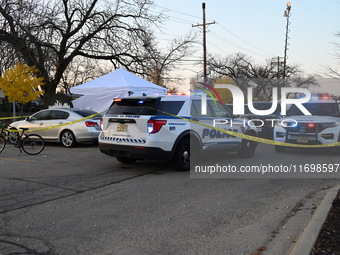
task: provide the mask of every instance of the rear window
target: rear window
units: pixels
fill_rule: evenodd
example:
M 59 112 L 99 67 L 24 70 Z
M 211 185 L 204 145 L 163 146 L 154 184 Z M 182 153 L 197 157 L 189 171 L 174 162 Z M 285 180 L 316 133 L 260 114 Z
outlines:
M 132 115 L 165 115 L 168 113 L 173 115 L 177 115 L 184 103 L 184 101 L 161 101 L 158 99 L 124 99 L 120 101 L 115 101 L 111 106 L 107 113 L 108 114 Z
M 96 112 L 91 110 L 87 110 L 84 109 L 75 111 L 74 112 L 80 115 L 85 118 L 86 117 L 91 116 L 89 115 L 99 114 Z M 98 115 L 96 117 L 98 116 L 99 117 L 103 115 Z

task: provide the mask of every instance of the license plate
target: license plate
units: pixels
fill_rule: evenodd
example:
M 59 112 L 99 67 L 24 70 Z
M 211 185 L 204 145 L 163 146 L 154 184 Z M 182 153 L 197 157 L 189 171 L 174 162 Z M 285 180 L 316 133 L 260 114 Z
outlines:
M 128 128 L 128 125 L 126 124 L 122 124 L 118 123 L 117 126 L 116 131 L 119 132 L 127 132 Z
M 298 137 L 297 140 L 298 143 L 308 143 L 308 137 Z

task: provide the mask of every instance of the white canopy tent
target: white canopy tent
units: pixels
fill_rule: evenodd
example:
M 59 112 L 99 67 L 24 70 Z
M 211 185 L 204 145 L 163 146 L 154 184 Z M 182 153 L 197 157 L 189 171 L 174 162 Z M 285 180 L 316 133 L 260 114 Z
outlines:
M 110 106 L 114 98 L 133 96 L 150 95 L 163 95 L 167 93 L 167 89 L 147 81 L 131 73 L 122 68 L 121 68 L 98 78 L 75 87 L 71 88 L 71 93 L 84 95 L 79 98 L 72 101 L 74 107 L 89 109 L 99 112 L 107 110 Z

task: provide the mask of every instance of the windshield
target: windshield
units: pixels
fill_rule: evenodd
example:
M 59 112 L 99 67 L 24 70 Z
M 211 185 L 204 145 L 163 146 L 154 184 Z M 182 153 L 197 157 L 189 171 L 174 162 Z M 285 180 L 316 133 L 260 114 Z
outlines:
M 338 104 L 334 103 L 306 103 L 302 105 L 313 115 L 330 116 L 339 116 L 339 109 Z M 292 107 L 288 110 L 287 115 L 287 116 L 298 115 L 304 115 L 296 105 L 292 105 Z

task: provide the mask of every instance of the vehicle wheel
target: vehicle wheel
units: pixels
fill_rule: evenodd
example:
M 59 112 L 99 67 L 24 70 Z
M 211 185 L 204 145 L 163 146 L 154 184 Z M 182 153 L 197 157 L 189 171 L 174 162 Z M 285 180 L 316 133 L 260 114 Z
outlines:
M 115 158 L 121 163 L 128 164 L 134 164 L 137 160 L 138 159 L 126 157 L 122 157 L 118 156 L 118 157 Z
M 29 134 L 31 135 L 27 135 L 22 141 L 22 148 L 25 153 L 32 155 L 36 155 L 40 153 L 44 148 L 45 145 L 44 142 L 43 138 L 39 135 L 35 134 Z
M 66 147 L 71 147 L 75 146 L 76 142 L 76 139 L 72 131 L 68 130 L 64 130 L 61 134 L 61 139 L 60 139 L 62 144 Z
M 194 161 L 191 154 L 190 145 L 190 140 L 189 138 L 185 138 L 179 142 L 176 148 L 173 160 L 174 165 L 178 171 L 186 171 L 190 170 L 190 163 Z
M 9 132 L 8 135 L 8 140 L 11 144 L 15 144 L 18 141 L 19 137 L 19 132 Z M 14 130 L 17 131 L 17 129 L 15 128 L 10 128 L 10 130 Z
M 239 156 L 245 158 L 249 158 L 253 156 L 255 152 L 257 146 L 257 142 L 255 141 L 248 140 L 246 139 L 242 139 L 241 149 L 238 153 Z M 250 135 L 252 134 L 247 134 Z
M 281 152 L 285 152 L 286 151 L 286 147 L 285 146 L 281 146 L 275 145 L 275 151 L 280 153 Z
M 2 152 L 6 145 L 6 141 L 1 135 L 0 137 L 0 154 Z

